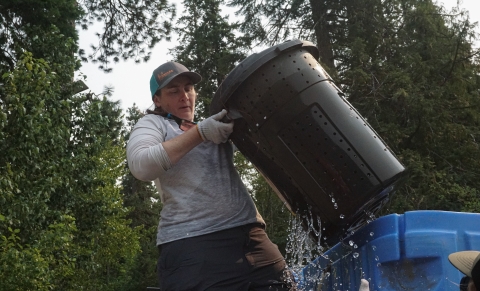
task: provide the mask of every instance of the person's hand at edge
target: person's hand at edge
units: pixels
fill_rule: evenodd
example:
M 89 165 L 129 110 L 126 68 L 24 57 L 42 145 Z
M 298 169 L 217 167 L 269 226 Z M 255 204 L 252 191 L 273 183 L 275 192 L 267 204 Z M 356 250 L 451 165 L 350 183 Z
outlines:
M 369 286 L 369 282 L 365 279 L 361 279 L 360 284 L 360 286 L 359 291 L 370 291 Z
M 222 111 L 198 123 L 197 126 L 198 131 L 202 139 L 205 141 L 209 140 L 217 144 L 223 143 L 227 141 L 230 134 L 232 133 L 234 124 L 233 125 L 233 121 L 229 123 L 225 123 L 220 121 L 228 112 L 224 109 Z

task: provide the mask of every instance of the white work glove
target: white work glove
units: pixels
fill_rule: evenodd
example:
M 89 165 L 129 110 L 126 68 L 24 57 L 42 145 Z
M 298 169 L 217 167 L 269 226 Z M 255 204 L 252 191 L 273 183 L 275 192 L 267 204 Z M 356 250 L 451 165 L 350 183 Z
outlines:
M 359 291 L 370 291 L 369 288 L 369 282 L 367 280 L 363 279 L 361 279 L 360 284 L 360 286 Z
M 230 134 L 232 133 L 234 124 L 232 122 L 226 123 L 219 121 L 228 113 L 224 108 L 222 111 L 202 121 L 197 124 L 199 133 L 202 139 L 205 141 L 209 140 L 217 144 L 223 143 L 227 141 Z

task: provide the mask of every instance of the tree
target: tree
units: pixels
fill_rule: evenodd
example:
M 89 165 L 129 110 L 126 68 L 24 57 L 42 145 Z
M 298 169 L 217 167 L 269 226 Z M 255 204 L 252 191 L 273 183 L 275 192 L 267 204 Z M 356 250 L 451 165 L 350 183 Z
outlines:
M 205 117 L 210 116 L 209 111 L 209 106 L 216 90 L 225 77 L 234 67 L 237 63 L 246 57 L 246 53 L 249 48 L 250 41 L 248 36 L 242 36 L 237 33 L 238 24 L 234 23 L 229 23 L 227 17 L 222 16 L 220 6 L 222 2 L 219 0 L 184 0 L 183 4 L 187 12 L 179 18 L 175 30 L 179 35 L 179 39 L 180 45 L 176 46 L 171 52 L 175 60 L 183 64 L 189 69 L 199 73 L 203 77 L 203 81 L 195 87 L 199 95 L 196 116 Z
M 0 259 L 2 283 L 0 290 L 69 290 L 88 289 L 115 290 L 129 278 L 124 275 L 132 267 L 133 258 L 138 250 L 138 230 L 130 228 L 126 217 L 127 211 L 121 203 L 121 193 L 117 182 L 123 173 L 123 160 L 125 155 L 122 141 L 119 137 L 122 121 L 121 111 L 117 103 L 89 94 L 73 95 L 77 89 L 72 79 L 74 70 L 77 65 L 73 52 L 76 46 L 72 38 L 67 38 L 53 26 L 41 35 L 44 46 L 53 52 L 44 59 L 37 59 L 29 52 L 15 62 L 15 69 L 2 74 L 2 88 L 0 92 L 0 155 Z
M 117 62 L 121 59 L 133 59 L 137 62 L 146 61 L 150 58 L 150 52 L 157 43 L 163 39 L 169 40 L 171 29 L 170 21 L 175 15 L 175 7 L 165 0 L 143 1 L 136 1 L 120 0 L 116 1 L 102 0 L 62 0 L 58 1 L 50 0 L 43 1 L 29 0 L 13 0 L 11 1 L 3 1 L 0 6 L 0 72 L 13 69 L 16 63 L 24 51 L 32 52 L 35 58 L 48 58 L 55 54 L 55 50 L 51 51 L 45 49 L 41 42 L 36 42 L 37 39 L 42 38 L 43 32 L 53 25 L 67 38 L 72 38 L 77 44 L 78 36 L 75 25 L 79 24 L 82 29 L 87 29 L 96 22 L 103 23 L 103 31 L 97 34 L 99 43 L 91 46 L 92 50 L 87 56 L 85 48 L 75 49 L 83 61 L 99 62 L 99 68 L 109 72 L 112 68 L 108 66 L 112 61 Z

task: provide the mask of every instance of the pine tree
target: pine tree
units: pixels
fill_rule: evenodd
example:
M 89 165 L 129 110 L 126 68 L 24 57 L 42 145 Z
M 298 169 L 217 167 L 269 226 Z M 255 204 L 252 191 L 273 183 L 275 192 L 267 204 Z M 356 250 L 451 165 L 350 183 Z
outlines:
M 183 4 L 187 13 L 181 16 L 178 20 L 175 30 L 179 36 L 179 45 L 175 47 L 172 51 L 175 60 L 183 64 L 189 69 L 199 73 L 203 77 L 203 81 L 195 87 L 198 93 L 197 106 L 197 116 L 202 117 L 209 117 L 209 106 L 216 90 L 227 74 L 234 68 L 235 64 L 244 59 L 249 46 L 249 37 L 238 35 L 237 31 L 238 25 L 235 23 L 229 23 L 227 17 L 221 15 L 221 0 L 184 0 Z

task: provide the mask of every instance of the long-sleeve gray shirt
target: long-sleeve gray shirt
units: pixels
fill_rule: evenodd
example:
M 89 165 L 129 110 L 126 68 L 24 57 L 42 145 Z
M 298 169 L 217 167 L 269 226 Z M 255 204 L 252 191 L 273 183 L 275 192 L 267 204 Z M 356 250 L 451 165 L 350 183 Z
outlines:
M 157 237 L 157 245 L 181 239 L 210 233 L 254 222 L 265 223 L 258 213 L 254 203 L 233 164 L 233 148 L 230 142 L 218 145 L 212 142 L 204 142 L 197 146 L 172 166 L 161 143 L 184 133 L 174 121 L 157 115 L 149 114 L 138 121 L 131 133 L 127 146 L 127 158 L 130 170 L 137 179 L 145 181 L 154 181 L 163 203 Z

